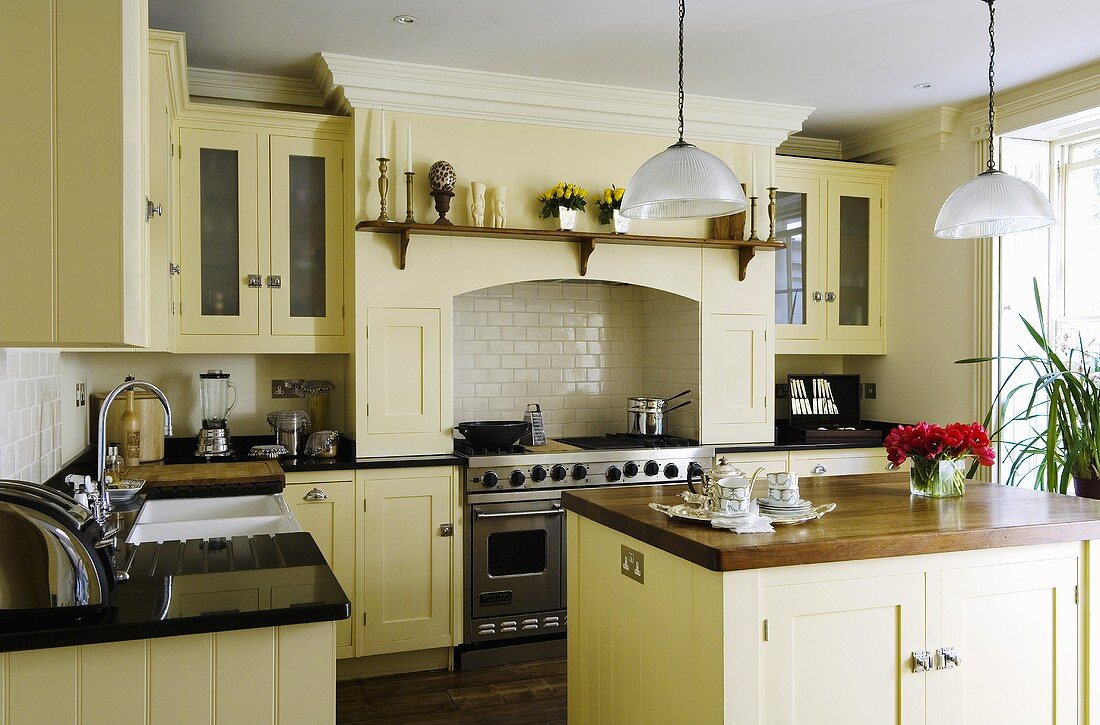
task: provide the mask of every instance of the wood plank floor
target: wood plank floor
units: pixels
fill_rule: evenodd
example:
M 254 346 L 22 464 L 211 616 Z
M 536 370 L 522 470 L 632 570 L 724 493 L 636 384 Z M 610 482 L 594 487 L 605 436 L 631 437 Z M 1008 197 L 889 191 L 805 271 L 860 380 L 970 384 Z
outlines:
M 337 686 L 337 725 L 368 723 L 471 723 L 501 725 L 542 725 L 566 723 L 566 659 L 560 658 L 456 672 L 436 671 L 339 682 Z

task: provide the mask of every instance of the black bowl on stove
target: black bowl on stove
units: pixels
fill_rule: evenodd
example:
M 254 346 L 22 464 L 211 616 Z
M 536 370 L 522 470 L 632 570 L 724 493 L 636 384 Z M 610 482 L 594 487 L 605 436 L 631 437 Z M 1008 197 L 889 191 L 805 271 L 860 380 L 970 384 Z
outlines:
M 454 428 L 474 446 L 490 448 L 505 448 L 510 447 L 530 432 L 530 424 L 525 421 L 470 421 L 457 424 Z

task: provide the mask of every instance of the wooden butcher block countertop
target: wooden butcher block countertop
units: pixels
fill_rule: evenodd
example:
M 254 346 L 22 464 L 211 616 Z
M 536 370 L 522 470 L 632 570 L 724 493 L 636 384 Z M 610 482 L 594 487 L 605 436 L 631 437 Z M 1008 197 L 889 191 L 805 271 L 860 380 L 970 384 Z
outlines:
M 283 490 L 285 483 L 285 474 L 279 463 L 273 460 L 260 461 L 180 464 L 146 464 L 124 469 L 122 475 L 126 478 L 146 480 L 144 491 L 146 495 L 161 496 L 201 496 L 249 493 L 277 493 Z
M 793 526 L 777 526 L 772 534 L 736 534 L 699 523 L 674 519 L 647 506 L 652 501 L 671 505 L 683 502 L 677 495 L 687 487 L 680 485 L 601 488 L 562 492 L 563 508 L 713 571 L 727 571 L 1073 541 L 1100 538 L 1100 501 L 977 482 L 968 482 L 965 496 L 948 499 L 929 499 L 910 495 L 906 473 L 800 478 L 801 496 L 819 505 L 835 501 L 837 509 L 818 520 Z

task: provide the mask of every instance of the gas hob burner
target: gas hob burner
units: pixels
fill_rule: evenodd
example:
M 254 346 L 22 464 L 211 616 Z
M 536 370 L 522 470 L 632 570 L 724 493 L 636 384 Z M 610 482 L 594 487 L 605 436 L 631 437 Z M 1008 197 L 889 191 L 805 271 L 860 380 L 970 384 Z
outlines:
M 520 445 L 515 445 L 504 447 L 491 447 L 475 445 L 464 439 L 455 438 L 454 441 L 454 453 L 468 457 L 522 454 L 526 449 Z
M 560 442 L 586 450 L 600 450 L 650 448 L 692 448 L 700 445 L 697 440 L 667 435 L 655 436 L 651 435 L 624 433 L 610 433 L 603 436 L 596 436 L 565 438 L 556 439 Z

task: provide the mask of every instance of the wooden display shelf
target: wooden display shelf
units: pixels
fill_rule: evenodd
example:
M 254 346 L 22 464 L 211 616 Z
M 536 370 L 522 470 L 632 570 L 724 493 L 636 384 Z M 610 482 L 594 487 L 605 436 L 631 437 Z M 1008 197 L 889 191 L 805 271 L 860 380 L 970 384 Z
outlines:
M 414 223 L 371 221 L 361 221 L 355 230 L 400 235 L 399 269 L 405 270 L 407 249 L 413 235 L 425 235 L 544 240 L 573 242 L 578 243 L 580 275 L 585 276 L 588 270 L 588 261 L 598 244 L 625 244 L 649 246 L 676 246 L 732 249 L 737 251 L 739 280 L 744 280 L 748 263 L 754 256 L 757 249 L 782 249 L 787 246 L 781 242 L 751 241 L 689 237 L 677 237 L 532 229 L 478 227 Z

